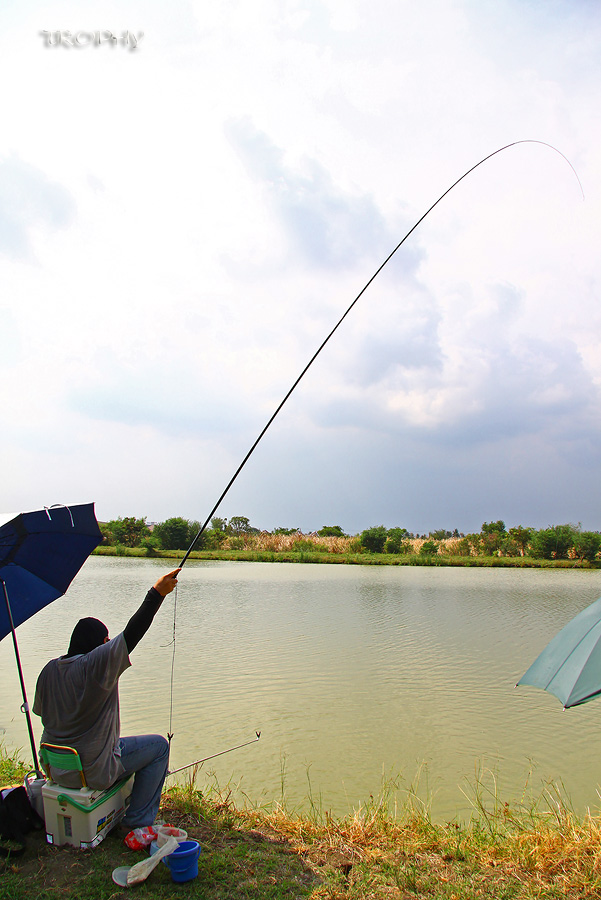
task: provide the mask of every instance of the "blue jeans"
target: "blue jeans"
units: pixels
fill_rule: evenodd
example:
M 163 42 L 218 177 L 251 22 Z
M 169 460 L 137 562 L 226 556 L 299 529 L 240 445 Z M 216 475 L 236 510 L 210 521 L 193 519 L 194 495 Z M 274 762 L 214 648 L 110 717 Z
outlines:
M 158 812 L 163 784 L 167 773 L 169 756 L 169 742 L 160 735 L 142 735 L 120 738 L 119 745 L 121 753 L 121 762 L 127 775 L 136 773 L 128 811 L 121 823 L 132 828 L 153 825 Z

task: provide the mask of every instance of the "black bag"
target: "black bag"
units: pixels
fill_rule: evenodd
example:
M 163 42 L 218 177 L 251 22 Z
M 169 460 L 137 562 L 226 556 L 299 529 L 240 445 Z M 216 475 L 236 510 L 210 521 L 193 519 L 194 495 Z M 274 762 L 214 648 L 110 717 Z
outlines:
M 45 826 L 44 822 L 30 802 L 25 787 L 21 786 L 0 792 L 0 841 L 20 845 L 15 849 L 7 848 L 0 845 L 0 856 L 4 857 L 9 856 L 14 857 L 22 855 L 26 848 L 26 840 L 25 835 L 32 830 L 42 830 Z

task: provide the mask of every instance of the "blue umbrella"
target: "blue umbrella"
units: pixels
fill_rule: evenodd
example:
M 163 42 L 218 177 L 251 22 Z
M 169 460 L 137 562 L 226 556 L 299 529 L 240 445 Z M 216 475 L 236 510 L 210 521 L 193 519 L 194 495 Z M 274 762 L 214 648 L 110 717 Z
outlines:
M 70 506 L 61 506 L 10 516 L 0 516 L 0 581 L 4 581 L 10 600 L 15 628 L 53 601 L 64 594 L 92 550 L 101 543 L 103 538 L 94 513 L 94 503 Z M 7 610 L 0 608 L 0 641 L 12 630 Z
M 53 601 L 64 594 L 90 553 L 103 539 L 95 516 L 93 503 L 70 506 L 55 506 L 41 510 L 11 515 L 0 515 L 0 641 L 11 632 L 23 697 L 22 711 L 26 714 L 33 758 L 36 771 L 38 766 L 35 744 L 15 631 L 16 627 Z M 5 605 L 1 605 L 2 594 Z
M 601 597 L 573 618 L 550 642 L 518 682 L 518 685 L 529 685 L 541 688 L 556 696 L 563 704 L 567 708 L 588 702 L 601 694 Z

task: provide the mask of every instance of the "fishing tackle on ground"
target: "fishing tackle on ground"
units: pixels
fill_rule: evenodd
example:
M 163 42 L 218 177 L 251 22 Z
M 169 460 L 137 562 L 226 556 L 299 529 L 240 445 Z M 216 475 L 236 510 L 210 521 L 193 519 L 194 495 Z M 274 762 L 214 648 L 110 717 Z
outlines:
M 409 237 L 432 211 L 457 185 L 477 168 L 490 159 L 503 151 L 520 144 L 533 143 L 548 147 L 561 156 L 568 164 L 572 170 L 577 180 L 584 200 L 584 194 L 580 180 L 573 166 L 566 156 L 554 146 L 546 142 L 532 139 L 525 139 L 512 142 L 490 153 L 470 168 L 445 191 L 413 225 L 373 274 L 323 341 L 299 375 L 273 413 L 236 470 L 194 538 L 183 558 L 179 564 L 180 568 L 184 566 L 190 554 L 240 473 L 263 437 L 293 392 L 334 334 L 370 285 Z

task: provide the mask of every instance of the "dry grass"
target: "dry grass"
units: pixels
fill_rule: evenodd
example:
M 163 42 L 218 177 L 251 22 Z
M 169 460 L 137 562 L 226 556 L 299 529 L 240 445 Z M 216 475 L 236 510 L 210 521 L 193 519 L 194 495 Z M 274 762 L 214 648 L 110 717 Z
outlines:
M 281 804 L 269 809 L 235 809 L 227 795 L 208 799 L 197 794 L 198 802 L 230 815 L 240 829 L 249 830 L 271 840 L 283 840 L 318 874 L 320 883 L 311 894 L 312 900 L 406 900 L 410 897 L 461 900 L 476 897 L 520 900 L 601 897 L 601 818 L 589 815 L 581 820 L 567 808 L 558 789 L 548 787 L 536 803 L 511 805 L 494 800 L 492 811 L 483 805 L 481 784 L 475 786 L 474 816 L 468 823 L 433 824 L 426 808 L 410 791 L 400 808 L 392 801 L 398 785 L 392 784 L 379 796 L 345 818 L 335 819 L 327 813 L 309 816 L 292 814 Z M 176 806 L 186 805 L 185 796 L 191 797 L 190 787 L 176 789 Z M 195 814 L 188 800 L 188 814 Z
M 298 532 L 290 535 L 274 534 L 267 532 L 261 532 L 257 534 L 245 534 L 237 536 L 227 536 L 220 549 L 229 550 L 239 549 L 243 546 L 247 550 L 279 553 L 303 550 L 333 554 L 344 554 L 360 551 L 360 544 L 358 536 L 333 537 L 329 536 L 322 537 L 316 534 L 305 534 Z M 450 538 L 439 542 L 439 553 L 450 556 L 455 555 L 460 539 Z M 418 554 L 426 539 L 416 538 L 405 541 L 411 548 L 411 553 Z
M 405 789 L 400 779 L 386 784 L 380 794 L 343 819 L 311 807 L 311 814 L 292 813 L 281 803 L 269 808 L 236 808 L 229 788 L 198 788 L 198 772 L 164 793 L 161 815 L 184 828 L 203 845 L 203 877 L 186 889 L 192 900 L 294 900 L 437 900 L 545 900 L 601 898 L 601 818 L 590 814 L 581 819 L 571 811 L 559 786 L 548 784 L 535 801 L 504 802 L 498 797 L 495 779 L 478 771 L 469 792 L 474 812 L 469 822 L 432 823 L 427 804 L 418 798 L 416 786 Z M 39 837 L 23 860 L 0 865 L 0 897 L 21 900 L 42 895 L 46 900 L 116 898 L 109 875 L 114 867 L 128 862 L 129 857 L 121 844 L 108 838 L 94 854 L 45 846 Z M 151 900 L 166 900 L 173 896 L 168 876 L 161 872 L 138 892 Z M 22 777 L 23 763 L 0 747 L 0 754 L 9 782 Z
M 348 553 L 357 538 L 347 537 L 323 537 L 313 534 L 305 535 L 299 532 L 289 535 L 261 532 L 257 534 L 248 534 L 237 536 L 228 536 L 222 544 L 222 549 L 237 549 L 242 540 L 245 549 L 257 551 L 274 552 L 283 552 L 310 549 L 320 552 L 338 554 Z

